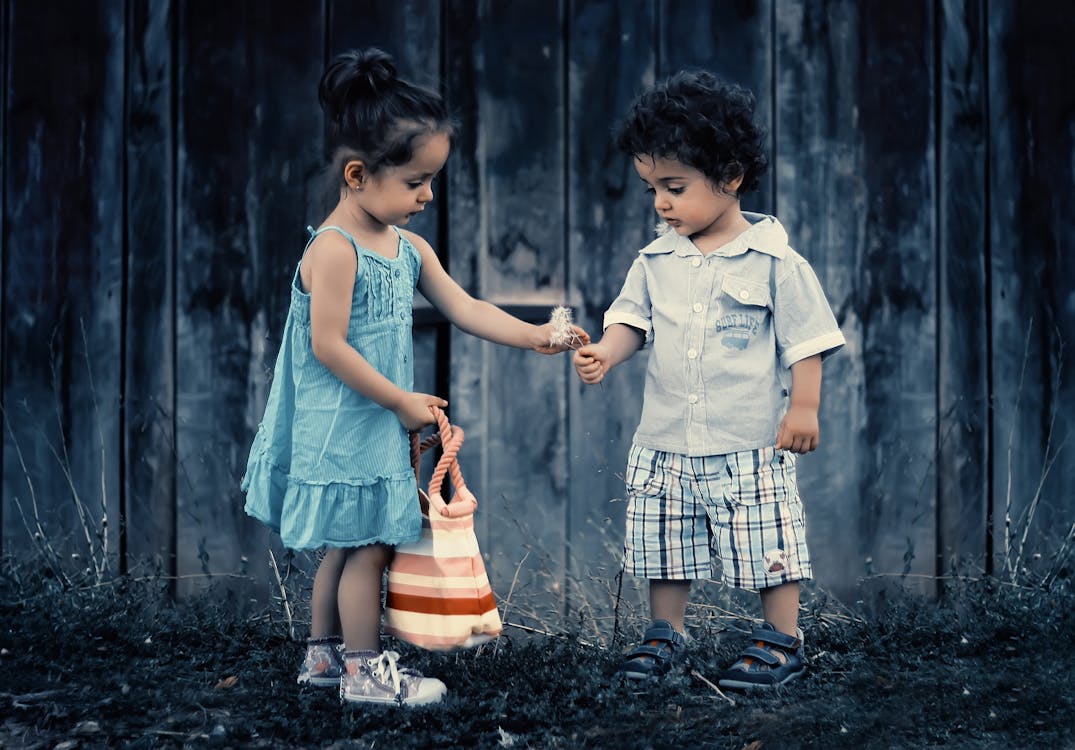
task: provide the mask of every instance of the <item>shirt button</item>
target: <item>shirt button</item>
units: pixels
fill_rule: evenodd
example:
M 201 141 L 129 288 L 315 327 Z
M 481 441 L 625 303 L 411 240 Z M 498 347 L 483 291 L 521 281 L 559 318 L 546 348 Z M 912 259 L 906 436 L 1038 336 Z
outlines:
M 697 394 L 691 394 L 688 399 L 689 403 L 691 404 L 695 404 L 697 403 L 699 399 Z
M 687 357 L 692 360 L 697 358 L 698 354 L 698 352 L 694 349 L 689 349 L 687 352 Z
M 745 300 L 747 300 L 750 296 L 750 294 L 748 290 L 745 289 L 740 291 L 739 295 L 740 299 Z
M 399 317 L 401 320 L 405 320 L 406 316 L 405 312 L 400 311 L 402 312 L 399 313 Z
M 701 264 L 701 259 L 696 257 L 691 262 L 692 266 L 698 268 Z
M 397 269 L 395 271 L 395 276 L 396 278 L 400 278 L 401 274 L 401 270 Z
M 700 303 L 695 303 L 693 306 L 693 311 L 696 313 L 702 312 L 704 306 Z

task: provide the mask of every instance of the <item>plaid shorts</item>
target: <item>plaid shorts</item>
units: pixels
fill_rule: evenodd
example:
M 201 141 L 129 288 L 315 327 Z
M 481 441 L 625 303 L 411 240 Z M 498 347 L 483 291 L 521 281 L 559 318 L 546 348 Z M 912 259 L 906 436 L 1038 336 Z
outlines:
M 736 587 L 755 590 L 813 577 L 806 541 L 803 507 L 797 492 L 794 454 L 768 447 L 722 455 L 691 457 L 632 445 L 629 457 L 626 480 L 628 495 L 625 544 L 625 571 L 642 578 L 685 580 L 717 578 L 715 561 L 720 560 L 721 581 Z

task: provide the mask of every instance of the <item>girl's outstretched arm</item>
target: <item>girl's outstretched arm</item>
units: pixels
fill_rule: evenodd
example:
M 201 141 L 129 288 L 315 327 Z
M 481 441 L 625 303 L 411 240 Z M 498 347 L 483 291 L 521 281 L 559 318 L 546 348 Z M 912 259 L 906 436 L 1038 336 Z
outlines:
M 349 387 L 396 414 L 405 428 L 412 431 L 434 422 L 429 406 L 447 407 L 446 400 L 429 394 L 408 392 L 400 388 L 379 372 L 346 341 L 357 263 L 355 253 L 349 242 L 333 232 L 319 235 L 310 246 L 303 262 L 303 282 L 311 298 L 311 331 L 313 352 L 319 361 Z
M 518 319 L 495 305 L 473 297 L 448 275 L 429 243 L 413 232 L 405 231 L 405 235 L 419 251 L 422 257 L 422 268 L 418 286 L 423 295 L 452 323 L 468 333 L 496 343 L 530 349 L 547 354 L 556 354 L 572 347 L 550 343 L 555 329 L 552 323 L 534 325 Z M 573 330 L 581 343 L 589 343 L 590 337 L 581 327 L 573 326 Z

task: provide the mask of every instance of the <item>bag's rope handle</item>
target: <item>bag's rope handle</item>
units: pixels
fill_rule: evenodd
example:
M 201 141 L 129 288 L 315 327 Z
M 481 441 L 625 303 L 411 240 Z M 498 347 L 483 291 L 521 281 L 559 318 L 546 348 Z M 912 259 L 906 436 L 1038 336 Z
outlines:
M 442 516 L 449 518 L 458 518 L 473 514 L 477 505 L 477 500 L 466 486 L 457 458 L 459 450 L 464 440 L 464 433 L 461 427 L 451 425 L 447 417 L 439 407 L 431 406 L 430 408 L 438 424 L 439 432 L 421 441 L 415 432 L 411 434 L 411 461 L 418 478 L 421 454 L 440 443 L 444 451 L 435 468 L 429 484 L 428 495 L 430 507 Z M 446 473 L 450 474 L 455 493 L 450 502 L 446 502 L 441 494 L 441 488 Z

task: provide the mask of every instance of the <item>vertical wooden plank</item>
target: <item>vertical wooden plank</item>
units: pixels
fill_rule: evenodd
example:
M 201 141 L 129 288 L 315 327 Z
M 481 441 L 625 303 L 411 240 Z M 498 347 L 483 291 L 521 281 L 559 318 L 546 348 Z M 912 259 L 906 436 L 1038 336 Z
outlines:
M 472 295 L 481 296 L 481 277 L 479 266 L 486 240 L 483 183 L 484 166 L 481 129 L 481 72 L 486 64 L 478 21 L 480 3 L 476 0 L 445 0 L 442 30 L 443 81 L 448 102 L 460 125 L 452 152 L 445 168 L 445 244 L 441 249 L 441 257 L 453 279 Z M 441 395 L 449 401 L 449 412 L 454 422 L 464 425 L 466 438 L 462 464 L 480 504 L 475 520 L 477 535 L 488 567 L 492 553 L 487 544 L 490 529 L 489 516 L 497 506 L 483 489 L 488 485 L 485 459 L 486 427 L 484 422 L 485 396 L 482 386 L 485 358 L 481 343 L 452 328 L 449 334 L 449 392 Z M 490 570 L 493 590 L 504 596 L 498 574 Z M 486 27 L 484 33 L 496 33 Z
M 306 211 L 321 162 L 322 129 L 315 92 L 323 64 L 323 3 L 307 2 L 272 2 L 253 5 L 197 1 L 183 4 L 179 26 L 178 163 L 177 282 L 177 525 L 178 573 L 192 575 L 242 572 L 250 562 L 250 573 L 264 584 L 271 575 L 265 563 L 268 531 L 245 514 L 239 485 L 252 438 L 262 414 L 289 300 L 288 288 L 305 241 Z M 185 582 L 180 594 L 198 585 Z
M 175 373 L 175 236 L 173 91 L 173 3 L 138 0 L 129 5 L 126 132 L 128 288 L 124 333 L 125 371 L 124 410 L 125 449 L 125 532 L 127 563 L 133 568 L 147 563 L 170 574 L 175 574 L 175 504 L 176 468 L 174 423 Z
M 770 133 L 769 157 L 775 162 L 776 154 L 772 142 L 773 62 L 772 24 L 775 0 L 747 0 L 731 3 L 716 3 L 703 1 L 659 0 L 660 58 L 658 62 L 658 76 L 662 77 L 687 68 L 702 68 L 713 72 L 725 79 L 750 89 L 756 97 L 756 118 Z M 741 204 L 744 210 L 772 213 L 774 174 L 771 167 L 763 178 L 757 191 L 746 196 Z
M 376 0 L 359 6 L 349 2 L 334 2 L 330 5 L 329 42 L 329 58 L 349 49 L 376 46 L 391 54 L 396 61 L 401 76 L 436 91 L 441 90 L 440 54 L 441 34 L 440 5 L 423 0 Z M 418 293 L 415 298 L 414 345 L 415 391 L 437 393 L 447 376 L 447 351 L 439 351 L 438 338 L 447 340 L 441 331 L 448 325 L 431 312 L 431 306 Z M 441 229 L 444 199 L 442 189 L 445 179 L 442 175 L 434 182 L 434 201 L 405 227 L 429 241 L 446 262 Z
M 653 3 L 634 3 L 627 10 L 599 0 L 573 0 L 569 10 L 568 149 L 569 219 L 568 268 L 572 301 L 576 301 L 576 319 L 595 339 L 600 338 L 604 312 L 619 292 L 626 274 L 638 251 L 652 239 L 655 220 L 650 197 L 643 191 L 629 157 L 619 152 L 609 135 L 614 119 L 623 115 L 638 92 L 653 83 L 656 60 L 656 12 Z M 642 351 L 597 387 L 582 385 L 569 364 L 567 424 L 569 432 L 569 576 L 568 603 L 572 610 L 605 610 L 611 606 L 607 588 L 621 569 L 625 510 L 624 470 L 632 436 L 639 420 L 648 351 Z
M 1070 206 L 1075 187 L 1070 156 L 1075 150 L 1072 114 L 1075 109 L 1075 85 L 1070 74 L 1075 64 L 1071 41 L 1075 28 L 1075 14 L 1068 12 L 1028 12 L 1024 6 L 1005 0 L 988 4 L 990 260 L 993 409 L 993 545 L 998 575 L 1026 578 L 1022 570 L 1008 570 L 1027 566 L 1041 575 L 1071 528 L 1075 499 L 1075 467 L 1070 440 L 1075 421 L 1071 407 L 1075 386 L 1071 364 L 1075 327 L 1075 217 Z M 1036 494 L 1039 499 L 1024 546 L 1020 540 Z M 1035 552 L 1045 556 L 1041 563 L 1032 562 Z M 1011 518 L 1010 534 L 1006 532 L 1005 517 Z M 1054 461 L 1043 482 L 1043 471 Z
M 799 463 L 817 582 L 849 594 L 857 572 L 934 573 L 936 345 L 936 280 L 933 227 L 931 60 L 932 35 L 930 5 L 923 1 L 897 4 L 776 0 L 776 51 L 777 213 L 788 229 L 792 245 L 810 261 L 826 289 L 849 346 L 825 366 L 820 451 Z M 892 92 L 903 92 L 894 108 Z
M 4 341 L 8 355 L 4 360 L 3 399 L 5 421 L 3 489 L 5 550 L 19 552 L 33 547 L 22 518 L 33 519 L 35 499 L 46 539 L 66 553 L 79 553 L 86 564 L 91 551 L 100 558 L 104 541 L 113 562 L 117 545 L 119 438 L 120 319 L 123 282 L 122 199 L 124 17 L 122 4 L 89 1 L 71 6 L 28 2 L 9 3 L 5 185 Z
M 8 368 L 6 338 L 2 333 L 6 330 L 6 322 L 5 281 L 9 255 L 6 228 L 7 204 L 7 186 L 6 171 L 8 163 L 7 154 L 8 143 L 7 139 L 8 95 L 10 84 L 8 76 L 9 24 L 9 0 L 0 0 L 0 84 L 0 167 L 0 407 L 4 392 L 4 379 Z M 5 529 L 13 520 L 7 511 L 5 498 L 7 494 L 0 483 L 0 554 L 6 554 L 8 534 Z M 4 455 L 7 439 L 0 439 L 0 467 L 4 467 L 6 476 L 6 467 Z M 3 412 L 0 410 L 0 427 L 3 427 Z
M 985 35 L 982 0 L 943 0 L 939 5 L 938 155 L 938 368 L 938 573 L 978 568 L 985 563 L 988 505 L 988 447 L 989 391 L 987 363 L 988 339 L 986 292 L 986 168 Z
M 455 157 L 449 198 L 451 271 L 473 292 L 499 305 L 531 304 L 546 309 L 563 300 L 565 273 L 564 71 L 561 6 L 529 0 L 515 4 L 450 2 L 446 30 L 449 90 L 454 94 L 476 85 L 477 99 L 460 110 L 470 134 L 464 134 Z M 451 401 L 453 417 L 465 428 L 464 470 L 473 480 L 483 505 L 479 525 L 493 583 L 502 596 L 518 568 L 517 606 L 530 591 L 554 610 L 560 607 L 565 556 L 566 498 L 565 364 L 562 359 L 545 358 L 526 351 L 498 347 L 453 332 Z M 481 453 L 479 475 L 474 475 L 474 454 Z M 477 226 L 464 215 L 477 211 Z M 466 164 L 473 159 L 474 173 Z

